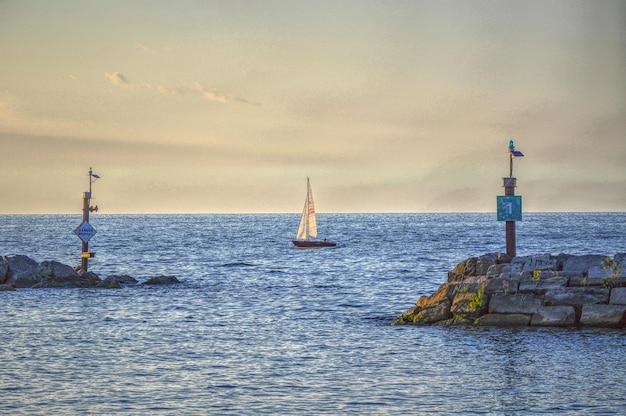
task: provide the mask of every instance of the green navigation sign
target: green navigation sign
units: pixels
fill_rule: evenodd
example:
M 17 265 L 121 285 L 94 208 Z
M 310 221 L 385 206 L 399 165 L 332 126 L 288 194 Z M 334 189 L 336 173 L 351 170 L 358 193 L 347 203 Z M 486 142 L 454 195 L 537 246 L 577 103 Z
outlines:
M 498 221 L 522 221 L 522 200 L 521 196 L 497 196 L 497 217 Z

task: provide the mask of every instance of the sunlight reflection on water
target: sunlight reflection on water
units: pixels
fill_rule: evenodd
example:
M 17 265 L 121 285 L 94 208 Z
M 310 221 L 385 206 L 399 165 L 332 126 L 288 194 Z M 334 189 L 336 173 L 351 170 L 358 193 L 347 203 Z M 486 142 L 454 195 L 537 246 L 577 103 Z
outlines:
M 93 245 L 98 253 L 91 269 L 102 275 L 128 273 L 141 280 L 162 273 L 177 275 L 183 284 L 168 287 L 128 286 L 120 290 L 47 289 L 0 292 L 3 329 L 0 335 L 0 413 L 13 414 L 403 414 L 618 414 L 623 411 L 626 335 L 623 331 L 598 330 L 394 327 L 391 320 L 444 282 L 450 269 L 465 257 L 501 250 L 492 237 L 503 229 L 489 214 L 449 214 L 339 215 L 321 216 L 320 225 L 340 237 L 341 246 L 330 250 L 296 250 L 289 245 L 297 215 L 225 216 L 149 216 L 141 228 L 134 226 L 136 216 L 99 216 Z M 543 250 L 580 254 L 588 250 L 608 254 L 625 243 L 624 215 L 596 214 L 577 216 L 570 222 L 556 214 L 534 215 L 520 229 L 520 252 L 536 244 Z M 38 260 L 75 261 L 79 245 L 75 236 L 51 232 L 50 228 L 74 226 L 75 217 L 55 216 L 1 217 L 0 246 L 9 252 L 28 254 Z M 24 222 L 42 232 L 15 237 Z M 557 219 L 563 229 L 544 232 Z M 370 235 L 366 224 L 379 224 Z

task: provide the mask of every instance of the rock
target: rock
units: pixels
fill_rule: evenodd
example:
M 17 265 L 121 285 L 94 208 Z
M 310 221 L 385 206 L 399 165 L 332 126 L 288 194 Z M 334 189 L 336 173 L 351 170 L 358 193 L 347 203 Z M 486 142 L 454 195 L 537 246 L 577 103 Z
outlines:
M 8 262 L 4 260 L 4 258 L 3 258 L 1 259 L 0 260 L 0 285 L 4 284 L 8 278 L 8 274 L 9 270 L 8 266 Z
M 503 263 L 501 264 L 494 264 L 489 267 L 486 275 L 488 279 L 499 278 L 506 279 L 510 279 L 511 273 L 511 263 Z
M 464 283 L 460 284 L 452 283 L 445 283 L 438 288 L 437 292 L 430 296 L 421 296 L 416 305 L 421 308 L 426 308 L 434 306 L 441 302 L 446 300 L 446 299 L 451 301 L 458 293 L 467 292 L 476 292 L 479 285 L 472 283 Z
M 81 269 L 77 269 L 77 273 L 83 280 L 86 285 L 85 287 L 94 286 L 96 286 L 102 282 L 98 275 L 93 272 L 90 271 L 86 272 Z
M 560 272 L 559 275 L 568 278 L 569 280 L 568 286 L 572 287 L 577 286 L 583 287 L 600 286 L 601 284 L 599 279 L 594 280 L 590 280 L 587 274 L 572 272 Z
M 103 280 L 96 287 L 109 288 L 122 288 L 126 284 L 136 284 L 139 282 L 134 278 L 127 275 L 112 275 Z
M 504 253 L 491 253 L 478 257 L 469 258 L 461 262 L 454 268 L 452 272 L 448 273 L 448 283 L 461 281 L 469 277 L 476 276 L 486 276 L 489 270 L 493 265 L 507 263 L 511 262 L 511 257 Z
M 122 284 L 117 280 L 115 278 L 107 277 L 99 283 L 97 285 L 98 288 L 121 289 L 122 288 Z
M 467 293 L 457 294 L 453 299 L 450 311 L 454 316 L 470 320 L 476 319 L 487 311 L 488 305 L 487 297 L 482 293 Z
M 30 287 L 37 288 L 79 287 L 81 288 L 94 286 L 91 279 L 98 277 L 93 274 L 85 274 L 85 277 L 81 276 L 71 267 L 55 261 L 43 261 L 40 265 L 30 272 L 20 275 L 17 281 L 35 281 L 36 283 Z
M 435 306 L 439 303 L 447 299 L 449 300 L 447 293 L 448 288 L 451 284 L 442 284 L 435 293 L 429 296 L 420 296 L 416 305 L 422 309 L 430 307 Z
M 544 306 L 538 309 L 538 311 L 533 315 L 530 324 L 532 326 L 574 326 L 576 323 L 576 318 L 574 306 L 562 306 Z
M 128 275 L 113 275 L 104 280 L 113 280 L 118 282 L 121 284 L 138 284 L 139 282 L 134 278 Z
M 465 277 L 472 276 L 476 276 L 476 268 L 477 258 L 473 257 L 462 261 L 453 269 L 453 271 L 448 273 L 448 283 L 462 281 Z
M 562 254 L 555 256 L 545 254 L 512 258 L 499 253 L 464 259 L 448 275 L 448 283 L 441 285 L 435 293 L 429 296 L 421 296 L 415 306 L 398 318 L 393 323 L 413 323 L 445 325 L 467 324 L 472 321 L 476 325 L 525 326 L 572 326 L 577 324 L 601 327 L 626 327 L 626 274 L 621 266 L 622 262 L 626 262 L 626 253 L 619 253 L 614 256 L 614 268 L 608 272 L 605 268 L 606 256 L 598 255 L 573 256 Z
M 615 254 L 614 259 L 616 261 L 620 264 L 621 268 L 621 272 L 619 276 L 620 278 L 625 279 L 626 279 L 626 253 L 619 253 Z
M 150 279 L 142 284 L 146 285 L 161 285 L 176 284 L 181 282 L 174 276 L 167 276 L 161 275 L 163 276 L 158 276 L 150 278 Z
M 25 286 L 14 283 L 20 275 L 31 271 L 39 265 L 35 260 L 23 255 L 14 255 L 12 256 L 4 256 L 2 259 L 3 263 L 6 263 L 7 271 L 4 281 L 4 283 L 13 284 L 16 288 L 22 287 L 30 287 L 37 282 L 28 283 L 30 282 L 24 282 Z
M 439 321 L 434 323 L 433 325 L 440 326 L 444 326 L 465 325 L 472 325 L 474 322 L 474 320 L 461 317 L 461 316 L 456 315 L 446 320 Z
M 566 287 L 568 285 L 569 279 L 565 277 L 551 277 L 547 278 L 541 277 L 538 279 L 525 279 L 520 281 L 518 290 L 522 292 L 540 294 L 545 294 L 548 290 L 552 290 Z
M 557 259 L 547 254 L 535 255 L 520 257 L 515 257 L 511 262 L 511 274 L 517 274 L 524 277 L 529 277 L 535 269 L 541 271 L 550 270 L 557 271 L 559 263 Z
M 560 288 L 554 288 L 547 291 L 544 296 L 544 304 L 550 306 L 568 305 L 575 306 L 581 306 L 584 304 L 599 304 L 608 303 L 609 297 L 609 290 L 605 288 L 593 287 L 567 287 L 569 288 L 562 287 Z
M 486 276 L 490 267 L 494 265 L 504 263 L 508 263 L 511 261 L 511 257 L 506 254 L 502 253 L 490 253 L 484 255 L 477 258 L 475 272 L 476 276 Z
M 518 280 L 503 278 L 495 278 L 485 282 L 484 286 L 483 284 L 484 293 L 489 297 L 496 293 L 505 293 L 503 294 L 516 293 L 518 290 L 519 284 Z
M 446 299 L 431 307 L 426 308 L 422 310 L 415 315 L 414 314 L 413 323 L 420 324 L 431 324 L 440 321 L 449 319 L 451 316 L 450 308 L 451 302 L 447 297 Z
M 542 298 L 533 294 L 493 294 L 489 303 L 489 314 L 526 314 L 531 315 L 537 312 L 542 306 Z
M 531 315 L 523 314 L 493 314 L 489 313 L 489 314 L 484 315 L 476 320 L 474 324 L 481 326 L 492 326 L 509 327 L 528 326 L 531 321 Z
M 589 304 L 585 304 L 582 308 L 582 313 L 580 321 L 580 324 L 585 326 L 608 327 L 622 327 L 626 324 L 624 317 L 626 310 L 626 305 L 611 305 Z
M 614 288 L 610 290 L 610 304 L 621 305 L 626 305 L 626 289 L 625 287 L 622 287 L 618 288 Z
M 564 262 L 563 267 L 563 272 L 574 272 L 583 275 L 587 275 L 590 268 L 597 266 L 601 266 L 603 261 L 605 260 L 607 256 L 597 255 L 584 255 L 582 256 L 571 256 Z
M 79 267 L 74 268 L 56 261 L 45 261 L 40 264 L 25 255 L 0 256 L 0 290 L 5 291 L 17 288 L 48 288 L 71 287 L 85 288 L 89 287 L 112 288 L 120 288 L 125 284 L 138 284 L 137 280 L 127 275 L 111 276 L 104 281 L 99 278 L 97 274 L 83 270 Z M 180 282 L 175 276 L 156 276 L 143 283 L 153 285 L 174 284 Z

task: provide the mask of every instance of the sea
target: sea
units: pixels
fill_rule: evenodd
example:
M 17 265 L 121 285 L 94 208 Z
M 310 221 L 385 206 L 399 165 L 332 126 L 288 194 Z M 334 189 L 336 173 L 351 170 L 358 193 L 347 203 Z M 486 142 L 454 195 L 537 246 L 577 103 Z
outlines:
M 300 214 L 111 215 L 93 213 L 89 222 L 98 231 L 88 244 L 95 254 L 88 267 L 102 278 L 125 273 L 142 282 L 159 275 L 175 275 L 182 283 L 167 286 L 129 285 L 119 289 L 21 289 L 0 294 L 0 415 L 553 415 L 626 415 L 626 330 L 597 329 L 394 326 L 393 319 L 414 305 L 420 295 L 429 295 L 447 280 L 447 273 L 463 259 L 505 250 L 505 224 L 497 221 L 495 213 L 318 214 L 319 235 L 337 243 L 336 248 L 300 249 L 292 245 Z M 626 252 L 626 213 L 526 213 L 517 226 L 517 254 L 613 254 Z M 81 214 L 71 215 L 0 215 L 0 255 L 24 254 L 39 262 L 53 259 L 72 266 L 80 263 L 81 242 L 73 232 L 81 224 Z

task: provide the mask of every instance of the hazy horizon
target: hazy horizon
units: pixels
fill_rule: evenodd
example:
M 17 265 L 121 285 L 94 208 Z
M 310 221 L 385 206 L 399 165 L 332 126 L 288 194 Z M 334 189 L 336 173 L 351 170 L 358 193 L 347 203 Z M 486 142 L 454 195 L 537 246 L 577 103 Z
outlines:
M 502 177 L 509 173 L 507 146 L 511 138 L 526 157 L 516 159 L 514 171 L 525 212 L 626 212 L 626 3 L 622 1 L 472 2 L 440 1 L 204 1 L 132 1 L 61 0 L 53 2 L 0 0 L 0 130 L 2 214 L 80 214 L 82 192 L 88 190 L 88 168 L 103 177 L 94 184 L 92 205 L 98 205 L 101 213 L 299 213 L 304 202 L 306 177 L 310 177 L 319 213 L 365 213 L 496 212 L 496 196 L 503 194 Z

